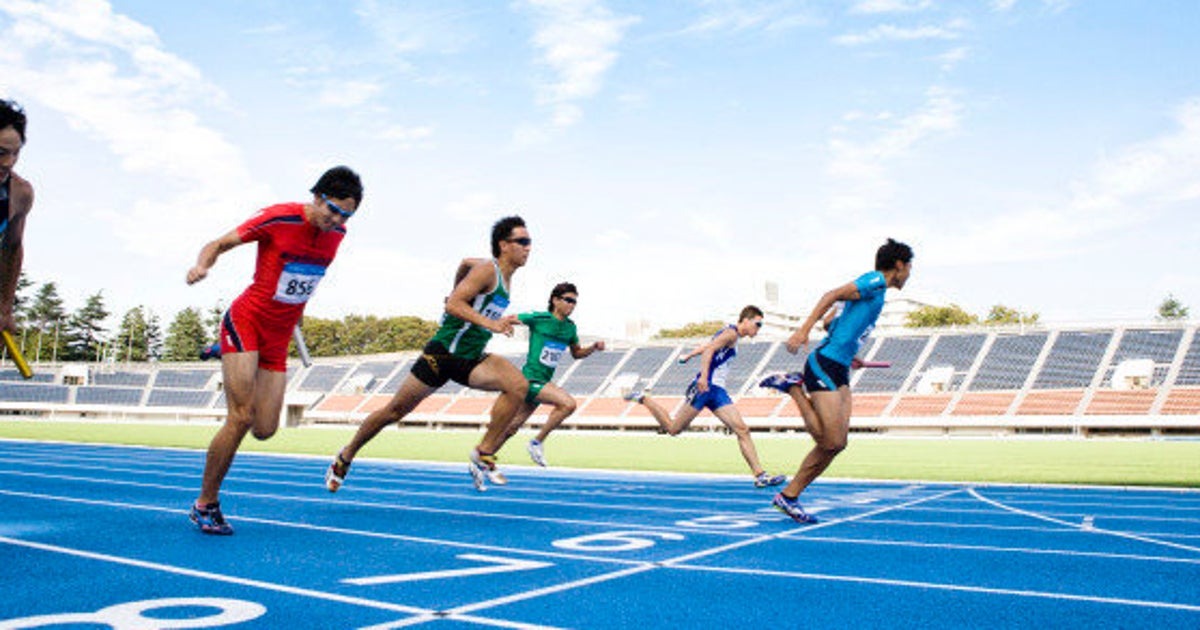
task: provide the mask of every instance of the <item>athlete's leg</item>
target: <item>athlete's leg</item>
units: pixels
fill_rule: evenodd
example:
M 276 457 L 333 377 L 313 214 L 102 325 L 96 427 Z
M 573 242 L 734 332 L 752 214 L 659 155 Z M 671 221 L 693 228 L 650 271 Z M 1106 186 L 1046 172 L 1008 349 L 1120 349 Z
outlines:
M 698 414 L 699 410 L 694 408 L 689 404 L 685 404 L 673 419 L 662 405 L 652 399 L 649 394 L 644 394 L 640 402 L 646 407 L 665 432 L 673 436 L 683 431 Z
M 793 499 L 805 490 L 809 484 L 824 472 L 834 459 L 846 446 L 848 438 L 849 421 L 851 413 L 851 394 L 848 386 L 841 386 L 835 392 L 819 391 L 810 393 L 811 403 L 803 404 L 798 400 L 805 423 L 814 440 L 815 444 L 801 464 L 797 472 L 783 492 L 785 496 Z
M 573 414 L 577 408 L 577 402 L 567 391 L 552 383 L 547 383 L 539 394 L 537 401 L 553 405 L 547 421 L 535 439 L 539 442 L 544 442 L 552 431 L 556 429 L 565 419 Z
M 744 421 L 735 404 L 728 404 L 718 408 L 714 412 L 718 419 L 734 433 L 737 439 L 742 455 L 755 477 L 764 472 L 759 460 L 755 445 L 752 440 L 749 428 Z
M 223 389 L 226 397 L 227 411 L 226 420 L 211 441 L 208 449 L 200 494 L 196 501 L 202 505 L 217 502 L 220 486 L 229 469 L 240 444 L 246 433 L 254 425 L 256 396 L 255 389 L 259 355 L 257 351 L 222 354 Z
M 537 404 L 532 404 L 526 401 L 523 401 L 510 422 L 507 429 L 501 439 L 497 451 L 503 448 L 509 439 L 518 433 L 520 429 L 537 408 Z
M 497 355 L 489 355 L 471 371 L 468 377 L 468 385 L 473 388 L 488 391 L 496 391 L 501 392 L 491 410 L 491 417 L 485 434 L 477 449 L 483 454 L 494 454 L 514 417 L 523 402 L 528 389 L 528 382 L 518 369 L 505 359 Z
M 399 421 L 417 407 L 421 402 L 438 389 L 425 383 L 410 373 L 405 377 L 396 393 L 385 406 L 373 412 L 366 417 L 351 440 L 341 451 L 340 457 L 347 465 L 351 462 L 359 450 L 388 425 Z
M 266 440 L 275 434 L 279 424 L 287 381 L 287 373 L 259 368 L 255 378 L 255 409 L 251 433 L 257 440 Z

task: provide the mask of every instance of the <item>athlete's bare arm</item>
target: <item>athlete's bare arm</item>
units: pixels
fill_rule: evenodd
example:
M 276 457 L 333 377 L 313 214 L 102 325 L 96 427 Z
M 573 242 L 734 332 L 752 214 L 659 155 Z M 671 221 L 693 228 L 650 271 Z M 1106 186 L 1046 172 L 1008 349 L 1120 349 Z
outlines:
M 445 312 L 452 316 L 496 333 L 511 335 L 516 316 L 509 315 L 497 320 L 492 320 L 484 316 L 470 306 L 476 296 L 492 291 L 496 284 L 496 272 L 492 265 L 478 264 L 472 267 L 464 278 L 456 286 L 446 301 Z
M 806 320 L 789 338 L 786 343 L 787 352 L 795 354 L 802 345 L 806 345 L 812 328 L 833 306 L 837 301 L 856 301 L 861 297 L 855 282 L 849 282 L 825 293 L 820 299 Z
M 16 323 L 13 313 L 16 291 L 23 262 L 23 234 L 26 217 L 32 208 L 33 200 L 33 186 L 27 181 L 10 171 L 10 217 L 0 249 L 0 330 L 15 331 Z
M 220 255 L 244 243 L 237 231 L 233 230 L 205 245 L 198 256 L 196 265 L 188 271 L 186 280 L 189 285 L 198 282 L 206 277 L 208 272 L 215 263 Z

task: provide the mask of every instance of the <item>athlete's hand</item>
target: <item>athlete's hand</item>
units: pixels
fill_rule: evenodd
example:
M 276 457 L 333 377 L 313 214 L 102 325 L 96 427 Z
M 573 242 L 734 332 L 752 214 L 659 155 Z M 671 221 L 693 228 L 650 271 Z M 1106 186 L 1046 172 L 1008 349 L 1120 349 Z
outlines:
M 707 377 L 704 377 L 697 380 L 697 391 L 702 394 L 708 392 L 709 386 Z
M 186 280 L 188 285 L 192 285 L 207 277 L 208 269 L 199 265 L 192 267 L 188 272 Z
M 603 351 L 607 348 L 605 343 L 603 340 L 594 342 L 593 347 L 595 351 Z
M 791 335 L 787 341 L 786 344 L 787 351 L 792 354 L 797 354 L 801 346 L 807 345 L 808 341 L 808 331 L 803 329 L 799 329 Z
M 851 369 L 859 369 L 863 367 L 863 361 L 857 357 L 853 357 L 850 365 Z
M 7 331 L 11 333 L 16 333 L 16 320 L 14 315 L 11 311 L 0 315 L 0 331 Z
M 519 321 L 516 315 L 508 315 L 496 320 L 491 320 L 492 324 L 487 327 L 495 333 L 502 334 L 506 336 L 512 336 L 514 329 L 514 324 Z

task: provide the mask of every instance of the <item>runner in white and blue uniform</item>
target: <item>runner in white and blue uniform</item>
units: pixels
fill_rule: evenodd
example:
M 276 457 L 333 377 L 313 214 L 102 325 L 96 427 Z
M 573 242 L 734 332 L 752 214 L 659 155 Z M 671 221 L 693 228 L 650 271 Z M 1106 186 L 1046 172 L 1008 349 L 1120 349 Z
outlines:
M 627 399 L 645 405 L 665 432 L 673 436 L 683 432 L 704 408 L 708 408 L 736 435 L 742 454 L 751 470 L 756 487 L 776 486 L 787 480 L 785 476 L 768 474 L 761 465 L 749 429 L 725 388 L 730 362 L 736 355 L 736 343 L 742 337 L 755 337 L 761 328 L 764 315 L 760 308 L 750 305 L 741 310 L 738 323 L 726 326 L 719 331 L 705 344 L 681 357 L 679 362 L 684 363 L 694 356 L 701 355 L 701 368 L 688 388 L 686 395 L 688 404 L 680 408 L 673 419 L 662 405 L 650 398 L 648 390 L 628 395 Z
M 877 251 L 874 271 L 864 274 L 855 280 L 825 293 L 804 323 L 787 341 L 787 350 L 794 354 L 807 343 L 810 331 L 839 301 L 845 302 L 844 311 L 831 322 L 826 339 L 809 355 L 804 372 L 768 376 L 759 386 L 781 390 L 791 396 L 799 408 L 807 430 L 816 443 L 787 487 L 775 496 L 772 504 L 798 522 L 812 523 L 818 520 L 804 511 L 798 502 L 798 497 L 829 465 L 846 446 L 852 405 L 849 384 L 849 372 L 863 341 L 873 329 L 882 310 L 886 288 L 902 289 L 911 273 L 913 253 L 908 245 L 890 239 Z

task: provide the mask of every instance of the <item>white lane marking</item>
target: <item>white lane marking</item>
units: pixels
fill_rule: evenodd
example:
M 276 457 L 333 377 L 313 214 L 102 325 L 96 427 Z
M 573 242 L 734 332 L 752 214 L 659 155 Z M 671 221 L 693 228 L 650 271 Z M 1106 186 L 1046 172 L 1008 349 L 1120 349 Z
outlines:
M 940 498 L 961 491 L 957 488 L 951 491 L 915 500 L 911 502 L 877 509 L 866 514 L 839 520 L 832 520 L 779 534 L 758 536 L 751 540 L 723 546 L 706 551 L 685 555 L 675 559 L 646 566 L 632 568 L 543 588 L 485 601 L 453 609 L 455 613 L 470 612 L 490 608 L 592 585 L 598 583 L 651 571 L 674 562 L 681 562 L 688 559 L 719 553 L 730 549 L 789 536 L 797 532 L 810 531 L 816 528 L 826 527 L 871 515 L 904 508 L 909 505 Z
M 967 491 L 979 500 L 1000 509 L 1029 517 L 1054 523 L 1090 533 L 1114 536 L 1162 546 L 1200 553 L 1200 547 L 1196 547 L 1116 530 L 1094 527 L 1086 529 L 1081 525 L 1007 505 L 983 496 L 976 489 L 972 488 Z
M 644 562 L 566 553 L 516 549 L 510 546 L 504 547 L 474 543 L 467 543 L 406 535 L 284 521 L 246 516 L 237 516 L 234 520 L 289 528 L 417 543 L 494 552 L 519 552 L 524 554 L 554 558 L 631 565 L 640 565 Z M 35 499 L 90 505 L 110 508 L 131 509 L 176 514 L 186 514 L 185 510 L 140 504 L 97 500 L 6 490 L 0 489 L 0 495 L 16 496 Z
M 983 587 L 893 579 L 795 572 L 686 565 L 675 565 L 677 569 L 732 574 L 791 578 L 812 580 L 893 586 L 986 594 L 1096 603 L 1200 612 L 1200 605 L 1195 605 L 1122 598 L 1116 598 L 1026 590 Z
M 462 554 L 455 557 L 464 560 L 487 563 L 492 566 L 486 566 L 411 573 L 346 579 L 340 580 L 344 583 L 360 586 L 371 586 L 404 582 L 434 580 L 532 570 L 555 566 L 551 563 L 477 554 Z
M 635 524 L 606 521 L 567 519 L 471 510 L 458 510 L 412 505 L 401 505 L 364 501 L 355 501 L 269 494 L 222 489 L 223 496 L 240 496 L 260 499 L 361 507 L 371 507 L 389 510 L 451 515 L 478 518 L 578 525 L 591 527 L 600 526 L 616 528 L 636 527 L 669 531 L 675 531 L 675 527 Z M 5 470 L 0 470 L 0 476 L 6 475 L 110 485 L 118 485 L 134 487 L 195 493 L 195 488 L 110 479 L 101 479 Z M 752 534 L 736 532 L 706 532 L 715 536 L 742 537 Z
M 431 612 L 427 609 L 297 587 L 258 580 L 227 575 L 94 552 L 0 536 L 0 543 L 88 559 L 95 560 L 167 573 L 210 580 L 335 602 L 396 612 L 416 614 L 427 614 Z
M 903 547 L 991 552 L 1004 553 L 1065 556 L 1171 563 L 1200 564 L 1200 558 L 1195 559 L 1164 556 L 1153 556 L 1104 552 L 1079 551 L 1075 550 L 1017 547 L 1004 547 L 947 543 L 927 543 L 915 541 L 867 539 L 859 538 L 827 537 L 804 537 L 804 542 L 828 542 L 838 544 Z

